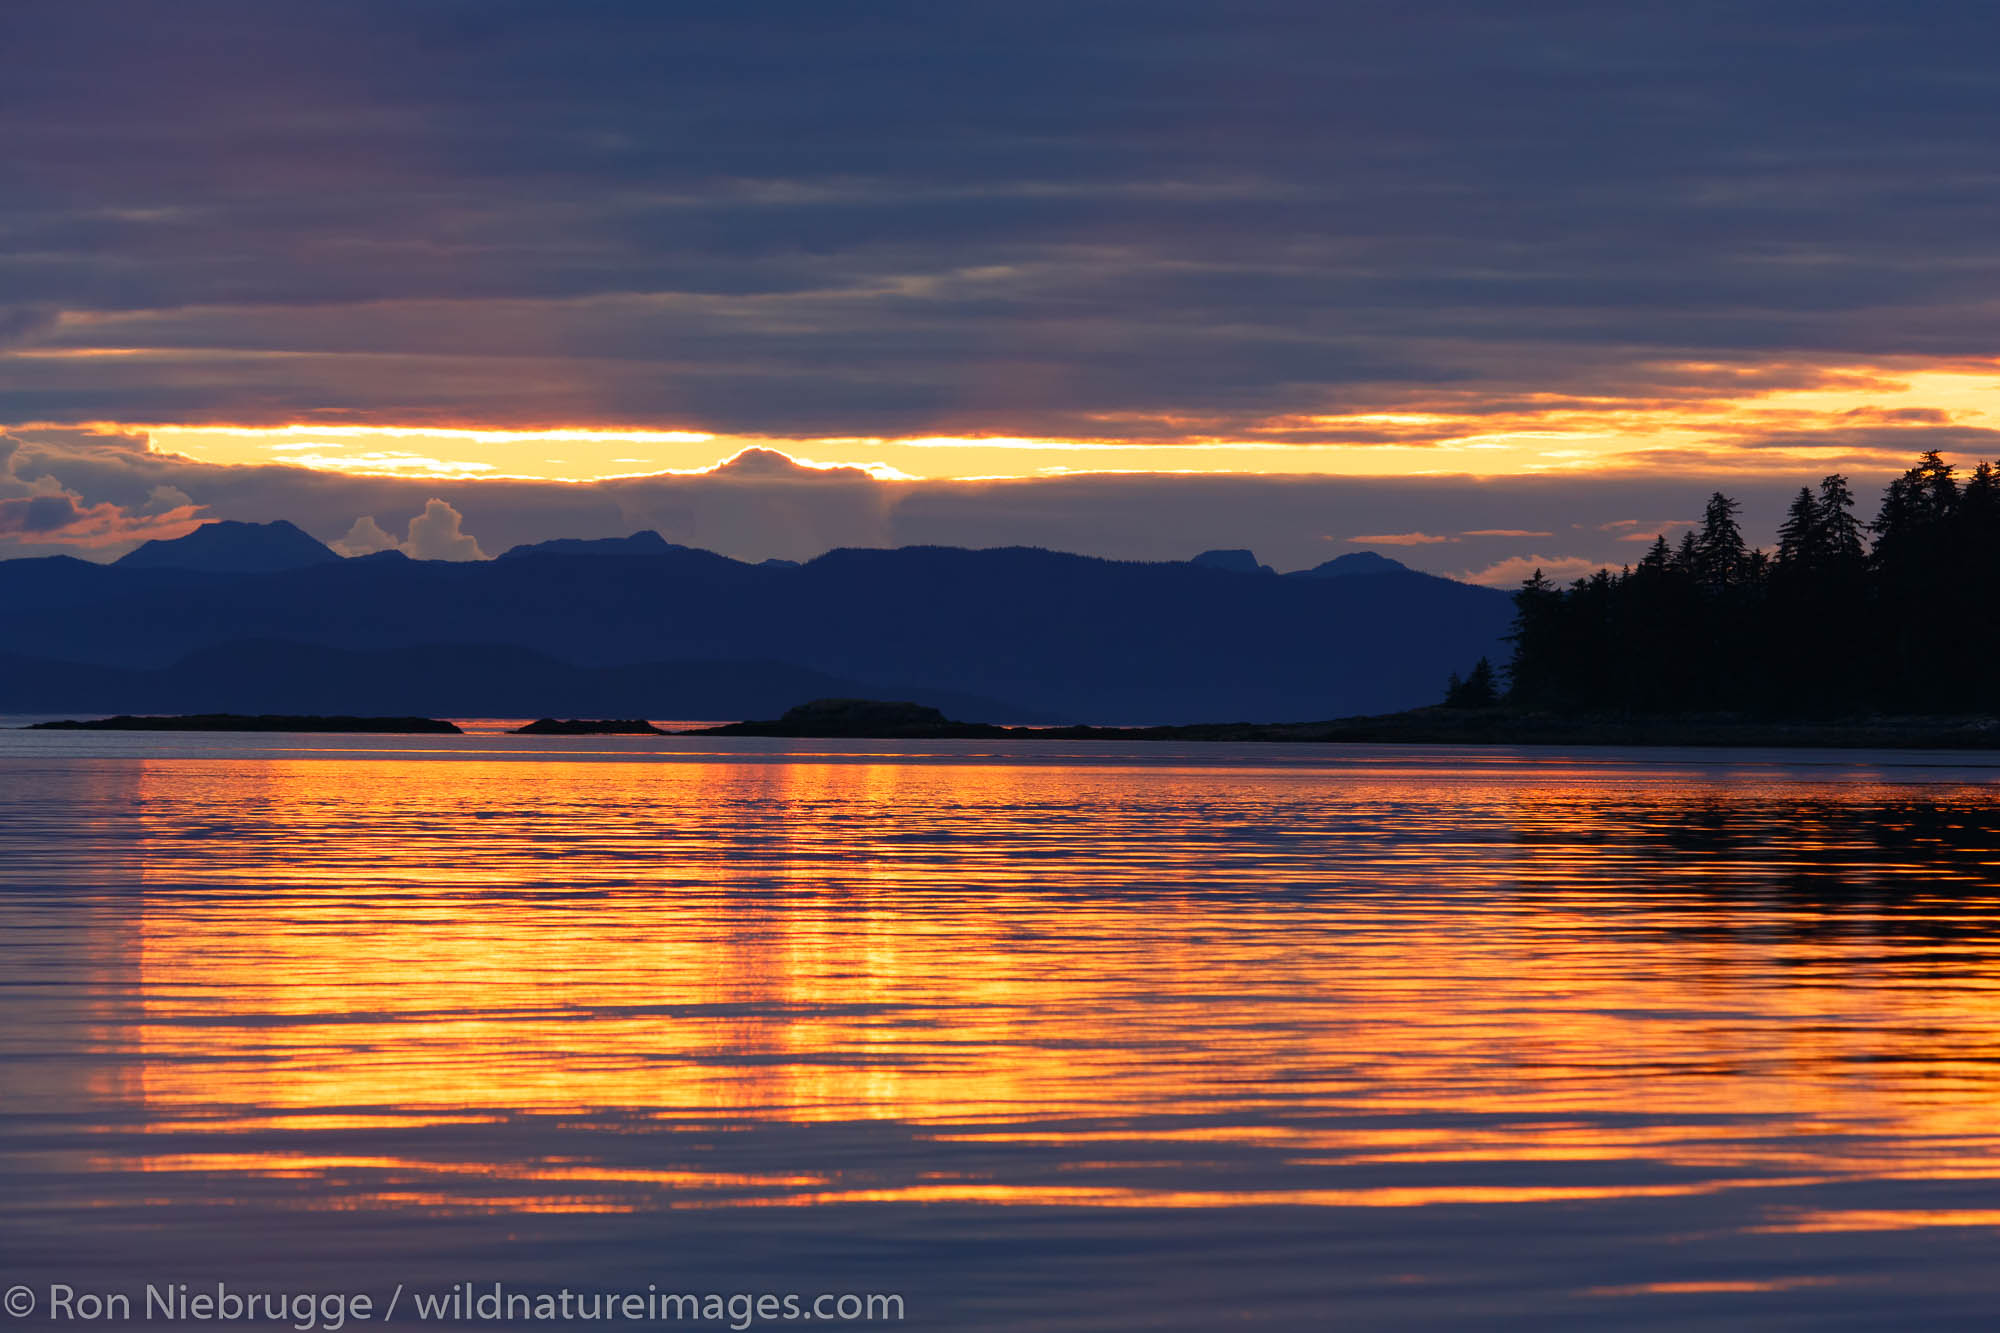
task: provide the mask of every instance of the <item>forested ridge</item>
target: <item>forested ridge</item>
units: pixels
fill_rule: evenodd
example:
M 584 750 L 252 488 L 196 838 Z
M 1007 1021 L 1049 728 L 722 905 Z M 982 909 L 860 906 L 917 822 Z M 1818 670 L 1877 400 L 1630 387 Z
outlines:
M 1710 498 L 1700 524 L 1671 545 L 1662 534 L 1637 564 L 1558 586 L 1537 571 L 1518 591 L 1505 701 L 1519 707 L 1586 712 L 1733 712 L 1806 717 L 1866 711 L 1920 714 L 1984 712 L 2000 703 L 2000 472 L 1984 461 L 1963 481 L 1934 450 L 1888 486 L 1872 521 L 1862 522 L 1845 478 L 1834 474 L 1794 497 L 1772 553 L 1747 547 L 1738 524 L 1739 504 L 1719 491 Z M 1453 680 L 1455 702 L 1480 704 L 1479 691 Z

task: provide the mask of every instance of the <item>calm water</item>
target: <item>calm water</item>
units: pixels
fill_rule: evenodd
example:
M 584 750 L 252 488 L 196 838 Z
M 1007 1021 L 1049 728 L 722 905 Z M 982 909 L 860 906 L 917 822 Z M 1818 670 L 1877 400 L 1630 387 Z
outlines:
M 511 1289 L 902 1294 L 908 1327 L 1025 1329 L 1987 1324 L 2000 1199 L 2000 769 L 1941 755 L 846 743 L 627 739 L 154 737 L 9 733 L 0 749 L 0 1285 L 139 1293 L 147 1281 L 375 1294 L 504 1281 Z

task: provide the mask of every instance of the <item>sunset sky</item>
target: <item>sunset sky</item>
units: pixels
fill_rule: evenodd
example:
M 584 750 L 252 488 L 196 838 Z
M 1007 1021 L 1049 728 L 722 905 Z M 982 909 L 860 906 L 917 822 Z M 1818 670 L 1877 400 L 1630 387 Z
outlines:
M 1870 512 L 1882 480 L 1929 447 L 1964 465 L 2000 453 L 1999 12 L 1955 4 L 909 3 L 161 3 L 19 0 L 0 11 L 0 554 L 108 556 L 207 518 L 288 519 L 343 549 L 488 556 L 516 542 L 657 528 L 669 538 L 750 558 L 809 556 L 837 544 L 1029 544 L 1143 559 L 1242 545 L 1284 569 L 1371 547 L 1437 572 L 1504 584 L 1535 565 L 1577 573 L 1690 521 L 1712 488 L 1742 496 L 1751 537 L 1766 542 L 1788 493 L 1830 471 L 1849 473 Z

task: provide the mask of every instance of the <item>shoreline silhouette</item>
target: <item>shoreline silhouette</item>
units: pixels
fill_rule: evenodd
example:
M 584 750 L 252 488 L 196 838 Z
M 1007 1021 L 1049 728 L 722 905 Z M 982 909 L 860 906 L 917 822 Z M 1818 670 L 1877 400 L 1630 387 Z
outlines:
M 1433 706 L 1396 713 L 1298 722 L 1235 722 L 1141 726 L 1001 726 L 955 721 L 922 706 L 883 701 L 821 700 L 795 708 L 779 719 L 747 721 L 677 733 L 681 735 L 870 739 L 998 739 L 1036 741 L 1095 740 L 1120 741 L 1516 745 L 1542 744 L 1683 747 L 1942 748 L 2000 748 L 2000 716 L 1860 716 L 1810 721 L 1768 719 L 1728 714 L 1682 715 L 1579 715 L 1496 707 L 1476 709 Z
M 23 730 L 277 732 L 416 734 L 462 734 L 462 729 L 448 720 L 417 717 L 376 717 L 216 713 L 191 715 L 121 715 L 87 720 L 55 720 L 28 724 Z
M 1931 716 L 1863 714 L 1831 719 L 1775 719 L 1723 713 L 1681 715 L 1569 714 L 1507 707 L 1469 708 L 1438 705 L 1396 713 L 1295 722 L 1231 722 L 1142 726 L 1008 726 L 955 720 L 932 708 L 901 701 L 839 699 L 809 701 L 774 719 L 754 719 L 679 731 L 667 731 L 644 719 L 537 719 L 506 734 L 565 737 L 612 736 L 898 740 L 980 739 L 1037 742 L 1065 741 L 1499 746 L 1540 745 L 1695 748 L 1754 747 L 1924 749 L 2000 749 L 2000 715 L 1976 714 Z M 465 734 L 457 724 L 443 719 L 213 714 L 189 716 L 134 716 L 37 722 L 21 729 L 45 731 L 257 732 L 412 734 Z

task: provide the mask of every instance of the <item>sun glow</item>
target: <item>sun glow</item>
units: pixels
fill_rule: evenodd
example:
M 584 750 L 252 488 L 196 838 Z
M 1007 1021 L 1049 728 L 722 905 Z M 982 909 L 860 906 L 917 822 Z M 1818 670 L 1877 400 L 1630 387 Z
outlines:
M 1119 432 L 1100 437 L 979 434 L 767 436 L 684 429 L 425 427 L 363 424 L 262 426 L 104 423 L 103 429 L 147 431 L 156 450 L 222 465 L 282 464 L 361 475 L 510 478 L 575 482 L 712 471 L 751 451 L 770 451 L 811 469 L 860 468 L 880 480 L 1003 478 L 1085 473 L 1214 473 L 1363 476 L 1449 474 L 1491 476 L 1626 469 L 1789 473 L 1817 467 L 1859 470 L 1899 466 L 1942 429 L 1961 445 L 1966 432 L 2000 431 L 2000 363 L 1900 367 L 1762 368 L 1756 375 L 1700 362 L 1653 366 L 1657 378 L 1686 380 L 1686 390 L 1614 397 L 1527 393 L 1497 404 L 1489 391 L 1446 391 L 1423 403 L 1336 413 L 1278 415 L 1246 424 L 1174 414 L 1119 413 L 1100 423 Z

